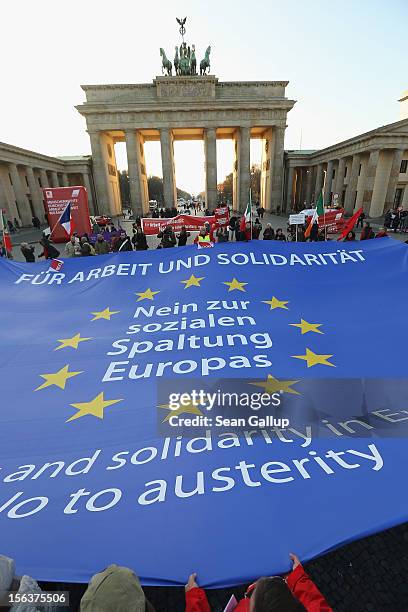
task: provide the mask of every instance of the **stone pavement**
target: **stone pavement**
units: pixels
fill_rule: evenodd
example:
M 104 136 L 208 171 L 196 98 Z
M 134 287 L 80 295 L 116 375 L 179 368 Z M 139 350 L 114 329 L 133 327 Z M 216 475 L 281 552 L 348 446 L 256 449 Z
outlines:
M 408 524 L 406 523 L 382 533 L 351 543 L 310 562 L 304 564 L 306 570 L 325 596 L 335 612 L 406 612 L 408 608 Z M 143 590 L 157 612 L 185 612 L 184 589 L 179 587 L 147 587 Z M 239 599 L 244 593 L 247 585 L 234 588 L 208 590 L 207 594 L 212 612 L 222 612 L 232 593 Z M 43 583 L 39 585 L 45 590 L 70 590 L 70 611 L 79 612 L 79 604 L 87 585 L 63 583 Z M 237 534 L 236 546 L 238 554 L 246 555 L 240 544 L 240 534 Z M 243 525 L 242 530 L 250 529 L 250 525 Z M 302 519 L 300 503 L 299 522 Z M 333 511 L 333 522 L 336 517 Z

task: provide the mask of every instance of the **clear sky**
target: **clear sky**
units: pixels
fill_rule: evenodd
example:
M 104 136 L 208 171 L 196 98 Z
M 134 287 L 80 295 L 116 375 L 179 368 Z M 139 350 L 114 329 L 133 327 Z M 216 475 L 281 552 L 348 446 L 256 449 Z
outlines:
M 52 0 L 2 2 L 0 48 L 1 66 L 0 141 L 52 155 L 89 154 L 90 148 L 84 120 L 73 107 L 85 99 L 79 84 L 150 82 L 161 70 L 159 47 L 163 46 L 170 58 L 180 37 L 175 17 L 188 16 L 186 41 L 196 44 L 199 61 L 209 43 L 212 47 L 211 72 L 221 80 L 290 80 L 286 95 L 298 101 L 288 116 L 285 148 L 299 148 L 301 135 L 303 149 L 321 148 L 399 119 L 398 97 L 408 86 L 407 48 L 408 0 L 344 0 L 334 3 L 323 0 L 187 0 L 151 0 L 147 3 L 136 0 L 73 0 L 63 3 Z M 176 145 L 176 169 L 178 186 L 193 192 L 203 189 L 203 146 L 201 142 L 185 142 Z M 218 176 L 220 181 L 232 167 L 232 146 L 229 140 L 218 145 Z M 147 146 L 147 172 L 161 174 L 158 142 Z M 118 167 L 126 167 L 125 148 L 117 146 Z M 259 162 L 259 143 L 254 142 L 251 151 L 251 162 Z

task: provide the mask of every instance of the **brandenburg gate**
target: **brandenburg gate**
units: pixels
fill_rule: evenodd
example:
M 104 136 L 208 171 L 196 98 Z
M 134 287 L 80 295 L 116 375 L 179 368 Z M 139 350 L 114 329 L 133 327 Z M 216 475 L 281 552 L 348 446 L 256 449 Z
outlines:
M 164 50 L 159 49 L 163 60 L 162 68 L 168 74 L 155 78 L 150 84 L 96 85 L 82 85 L 87 100 L 76 108 L 85 117 L 91 144 L 94 176 L 99 212 L 112 215 L 121 213 L 121 204 L 114 148 L 116 142 L 126 142 L 132 211 L 138 215 L 145 215 L 149 211 L 144 142 L 154 140 L 160 141 L 163 177 L 164 205 L 172 208 L 176 203 L 176 187 L 173 144 L 175 140 L 204 140 L 206 204 L 211 211 L 217 204 L 217 139 L 232 139 L 234 144 L 233 187 L 233 210 L 243 211 L 248 203 L 250 182 L 250 138 L 262 139 L 261 205 L 268 211 L 276 210 L 282 204 L 284 142 L 287 114 L 295 102 L 284 97 L 288 81 L 234 82 L 220 82 L 214 75 L 208 75 L 210 46 L 200 64 L 200 75 L 196 72 L 195 46 L 188 47 L 184 41 L 183 23 L 180 31 L 183 41 L 174 58 L 175 75 L 172 74 L 172 64 L 166 57 Z

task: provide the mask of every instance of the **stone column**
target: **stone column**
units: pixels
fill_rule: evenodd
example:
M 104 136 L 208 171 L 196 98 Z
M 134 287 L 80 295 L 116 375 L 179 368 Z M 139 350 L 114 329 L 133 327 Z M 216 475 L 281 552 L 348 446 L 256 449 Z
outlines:
M 333 167 L 333 161 L 330 159 L 327 163 L 326 175 L 324 189 L 324 205 L 326 206 L 330 204 L 331 202 L 332 183 Z
M 366 177 L 369 159 L 369 155 L 364 155 L 360 154 L 360 163 L 359 172 L 357 180 L 357 193 L 354 208 L 354 213 L 363 206 L 365 186 Z
M 295 168 L 290 166 L 288 168 L 287 178 L 286 201 L 286 212 L 290 213 L 293 209 L 293 190 L 294 176 Z
M 377 164 L 373 188 L 371 203 L 369 213 L 369 217 L 378 217 L 383 215 L 391 170 L 394 158 L 394 151 L 384 149 L 379 152 L 378 162 Z
M 345 201 L 343 204 L 346 214 L 350 214 L 353 212 L 354 204 L 356 197 L 356 193 L 359 174 L 361 159 L 359 154 L 355 154 L 352 159 L 351 169 L 349 174 L 347 187 L 346 190 Z
M 240 128 L 241 135 L 239 167 L 240 171 L 240 212 L 244 212 L 249 201 L 250 175 L 250 128 L 245 126 Z
M 40 169 L 40 174 L 41 184 L 42 188 L 45 188 L 49 187 L 49 183 L 47 174 L 45 170 L 44 169 Z
M 99 132 L 89 132 L 91 145 L 93 168 L 93 173 L 94 175 L 97 205 L 98 214 L 110 214 L 107 176 L 102 148 L 101 135 Z
M 267 212 L 271 211 L 272 205 L 272 195 L 271 191 L 273 176 L 273 166 L 274 144 L 273 128 L 268 128 L 263 132 L 262 147 L 261 172 L 260 204 Z
M 323 186 L 323 164 L 318 164 L 316 172 L 315 191 L 314 199 L 316 203 Z
M 141 195 L 140 174 L 136 142 L 136 135 L 134 130 L 126 130 L 125 133 L 126 146 L 128 166 L 128 175 L 129 177 L 131 206 L 134 216 L 143 216 L 142 199 Z
M 204 132 L 205 169 L 205 181 L 206 205 L 212 212 L 217 205 L 217 158 L 216 135 L 216 128 L 207 128 Z
M 31 210 L 30 209 L 28 199 L 24 190 L 19 173 L 17 167 L 14 163 L 10 163 L 9 167 L 11 179 L 16 201 L 17 202 L 18 216 L 20 220 L 24 226 L 31 226 L 32 222 Z
M 160 131 L 161 155 L 162 159 L 163 187 L 164 203 L 165 208 L 171 208 L 176 205 L 177 198 L 176 189 L 176 184 L 174 162 L 174 157 L 173 136 L 171 130 L 168 128 L 161 128 Z
M 313 180 L 313 172 L 312 167 L 308 167 L 306 171 L 306 203 L 308 206 L 311 204 L 311 200 L 313 183 L 312 178 Z
M 342 156 L 339 160 L 336 179 L 334 192 L 338 194 L 339 198 L 341 204 L 344 205 L 344 202 L 341 201 L 342 197 L 344 181 L 344 177 L 346 164 L 346 158 Z
M 402 206 L 403 210 L 408 210 L 408 184 L 406 184 L 404 190 L 404 192 L 402 202 Z
M 149 197 L 148 182 L 146 168 L 146 164 L 144 150 L 144 138 L 140 130 L 136 130 L 136 148 L 138 163 L 138 167 L 140 180 L 141 198 L 143 214 L 146 217 L 149 213 Z M 176 194 L 176 200 L 177 198 L 177 192 Z
M 363 201 L 362 205 L 363 205 L 364 212 L 370 216 L 371 204 L 373 192 L 374 182 L 379 155 L 379 151 L 374 149 L 370 154 L 366 169 L 365 175 L 365 179 Z
M 56 171 L 51 171 L 51 177 L 52 187 L 54 188 L 58 188 L 59 186 L 59 184 L 58 175 Z
M 62 173 L 62 185 L 65 187 L 69 186 L 69 182 L 67 173 L 63 172 L 65 173 Z
M 241 134 L 239 129 L 235 129 L 233 137 L 234 147 L 233 179 L 233 198 L 232 207 L 234 212 L 238 212 L 240 209 L 240 152 Z
M 83 183 L 87 191 L 88 201 L 88 205 L 90 214 L 93 215 L 97 214 L 97 211 L 95 209 L 93 195 L 92 187 L 90 177 L 91 176 L 87 173 L 83 173 Z
M 8 166 L 4 166 L 0 165 L 0 207 L 5 209 L 9 219 L 19 218 L 19 214 L 16 203 L 14 190 L 10 181 L 9 174 L 9 170 Z
M 285 127 L 277 126 L 273 128 L 273 151 L 272 166 L 271 189 L 271 210 L 276 212 L 278 209 L 282 210 L 283 206 L 283 175 L 284 153 L 284 145 Z
M 26 173 L 30 191 L 33 206 L 35 214 L 38 218 L 42 222 L 45 212 L 43 204 L 42 192 L 40 196 L 40 192 L 37 181 L 34 174 L 33 168 L 27 165 L 26 169 Z
M 395 198 L 395 194 L 398 182 L 400 171 L 401 161 L 403 156 L 404 150 L 402 149 L 394 150 L 394 157 L 391 169 L 388 187 L 386 196 L 385 205 L 385 211 L 393 207 Z

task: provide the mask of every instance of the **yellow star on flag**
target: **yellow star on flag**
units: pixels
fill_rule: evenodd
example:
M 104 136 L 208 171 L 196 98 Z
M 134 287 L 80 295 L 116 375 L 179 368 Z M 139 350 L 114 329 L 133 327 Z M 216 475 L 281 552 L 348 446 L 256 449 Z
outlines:
M 111 311 L 109 307 L 108 307 L 101 311 L 94 312 L 90 313 L 94 315 L 94 317 L 90 320 L 93 321 L 101 319 L 110 320 L 111 318 L 114 314 L 117 314 L 121 311 Z
M 200 287 L 200 282 L 206 277 L 196 277 L 192 274 L 189 279 L 187 279 L 180 282 L 185 285 L 184 289 L 194 286 Z
M 301 395 L 299 392 L 292 388 L 292 386 L 301 381 L 297 380 L 279 380 L 271 375 L 268 375 L 267 380 L 263 382 L 249 383 L 251 385 L 263 388 L 267 394 L 271 395 L 275 393 L 287 393 L 292 394 Z
M 285 301 L 279 300 L 275 297 L 273 296 L 271 300 L 265 301 L 261 301 L 264 303 L 270 305 L 270 310 L 277 309 L 277 308 L 288 309 L 286 305 L 290 302 L 289 301 Z
M 315 353 L 308 348 L 306 348 L 306 355 L 296 355 L 291 357 L 299 359 L 306 361 L 308 368 L 318 364 L 323 365 L 331 366 L 332 367 L 337 367 L 328 361 L 329 357 L 330 358 L 334 356 L 331 354 L 324 354 L 320 355 Z
M 297 327 L 301 329 L 301 334 L 303 335 L 309 332 L 313 332 L 321 334 L 323 334 L 323 332 L 317 328 L 321 326 L 323 324 L 311 323 L 310 323 L 302 319 L 300 323 L 292 324 L 288 324 L 291 326 Z
M 145 299 L 153 300 L 155 295 L 159 293 L 159 291 L 153 291 L 149 288 L 143 292 L 138 292 L 134 294 L 139 296 L 137 300 L 138 301 Z
M 55 350 L 59 350 L 64 348 L 69 347 L 76 349 L 77 349 L 80 343 L 86 341 L 92 340 L 92 338 L 81 338 L 81 337 L 80 333 L 75 334 L 72 338 L 62 339 L 58 339 L 58 341 L 62 344 L 54 349 Z
M 163 423 L 167 421 L 173 416 L 178 416 L 185 413 L 194 415 L 203 416 L 203 414 L 197 404 L 191 403 L 180 407 L 176 409 L 172 409 L 168 404 L 163 405 L 159 405 L 160 408 L 165 409 L 169 411 L 165 417 L 162 422 Z
M 67 380 L 84 372 L 69 372 L 69 365 L 66 365 L 56 373 L 43 374 L 39 375 L 46 381 L 34 390 L 37 391 L 53 385 L 54 385 L 64 390 L 66 385 Z
M 69 404 L 78 410 L 78 412 L 69 418 L 66 422 L 68 422 L 82 417 L 88 415 L 94 416 L 103 420 L 104 416 L 104 409 L 109 406 L 117 403 L 124 400 L 121 399 L 107 400 L 104 399 L 104 394 L 105 393 L 101 392 L 92 400 L 88 402 Z
M 245 292 L 247 290 L 243 287 L 249 283 L 239 281 L 235 278 L 233 278 L 232 281 L 228 282 L 222 282 L 229 287 L 228 292 L 235 290 L 237 290 Z

